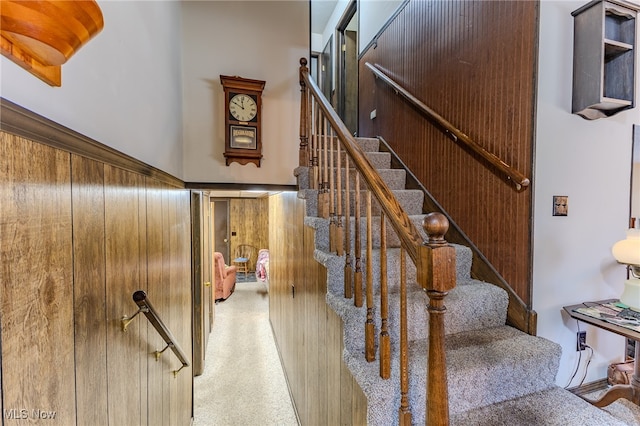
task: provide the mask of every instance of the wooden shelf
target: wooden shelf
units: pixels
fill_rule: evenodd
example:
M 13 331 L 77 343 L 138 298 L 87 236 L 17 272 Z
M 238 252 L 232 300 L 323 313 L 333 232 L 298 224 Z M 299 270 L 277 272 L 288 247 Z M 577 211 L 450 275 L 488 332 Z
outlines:
M 574 17 L 574 59 L 572 112 L 590 120 L 611 116 L 634 106 L 636 65 L 634 44 L 636 39 L 636 21 L 638 6 L 619 0 L 595 0 L 571 13 Z

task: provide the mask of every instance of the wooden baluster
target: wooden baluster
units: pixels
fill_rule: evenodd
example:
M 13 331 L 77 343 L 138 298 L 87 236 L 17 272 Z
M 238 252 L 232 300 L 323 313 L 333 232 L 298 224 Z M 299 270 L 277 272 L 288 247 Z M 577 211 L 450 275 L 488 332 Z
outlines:
M 344 297 L 349 298 L 353 297 L 352 285 L 353 269 L 351 254 L 351 226 L 350 179 L 349 157 L 347 154 L 345 157 L 345 235 L 344 242 L 345 240 L 345 257 L 344 280 Z
M 337 255 L 342 256 L 344 251 L 343 240 L 342 195 L 343 188 L 342 187 L 342 178 L 341 155 L 341 145 L 339 140 L 336 140 L 337 163 L 336 168 L 336 205 L 336 230 L 335 234 L 336 240 Z
M 375 327 L 373 317 L 373 276 L 372 253 L 372 206 L 371 191 L 367 189 L 366 194 L 366 274 L 366 302 L 367 308 L 365 328 L 365 357 L 368 362 L 375 361 L 375 343 L 374 339 L 375 331 Z
M 335 169 L 334 156 L 334 145 L 333 130 L 330 126 L 328 130 L 329 152 L 329 215 L 330 219 L 329 228 L 329 252 L 336 252 L 336 243 L 335 202 L 335 195 L 334 178 L 336 167 Z
M 313 171 L 311 179 L 313 183 L 312 189 L 320 191 L 319 157 L 319 153 L 320 141 L 319 137 L 320 127 L 320 114 L 318 104 L 314 98 L 313 103 L 314 118 L 313 123 L 313 136 L 312 140 L 313 144 L 312 155 L 313 158 L 312 163 L 312 167 Z
M 299 159 L 299 166 L 304 167 L 309 167 L 309 147 L 308 145 L 309 141 L 308 137 L 309 123 L 308 96 L 308 89 L 304 81 L 303 74 L 308 74 L 307 59 L 303 57 L 300 60 L 299 82 L 301 86 L 301 102 L 300 125 L 300 136 Z
M 380 308 L 381 324 L 379 353 L 380 367 L 380 376 L 384 379 L 390 378 L 390 338 L 388 332 L 388 294 L 387 271 L 387 253 L 386 230 L 386 219 L 384 213 L 381 211 L 380 234 Z
M 355 245 L 354 243 L 355 261 L 354 288 L 354 305 L 357 307 L 362 307 L 363 302 L 362 287 L 362 277 L 361 254 L 361 236 L 360 213 L 360 182 L 359 173 L 356 168 L 355 173 L 355 213 Z
M 323 166 L 321 167 L 322 175 L 322 182 L 319 202 L 318 206 L 321 213 L 319 216 L 326 219 L 329 219 L 329 210 L 328 206 L 329 198 L 328 169 L 329 171 L 328 156 L 328 146 L 329 140 L 327 132 L 328 122 L 323 115 L 322 122 L 322 162 Z
M 412 414 L 409 406 L 408 395 L 408 345 L 407 302 L 406 277 L 406 264 L 404 248 L 401 247 L 400 252 L 400 383 L 401 399 L 399 411 L 399 426 L 411 426 L 411 420 Z
M 456 274 L 455 269 L 455 250 L 444 238 L 449 226 L 448 221 L 445 216 L 439 213 L 429 213 L 423 221 L 423 227 L 429 237 L 428 244 L 420 247 L 418 281 L 426 291 L 429 298 L 427 310 L 429 314 L 429 340 L 427 374 L 427 413 L 426 420 L 428 425 L 449 425 L 449 419 L 447 375 L 445 347 L 444 315 L 446 311 L 444 300 L 450 290 L 455 287 Z

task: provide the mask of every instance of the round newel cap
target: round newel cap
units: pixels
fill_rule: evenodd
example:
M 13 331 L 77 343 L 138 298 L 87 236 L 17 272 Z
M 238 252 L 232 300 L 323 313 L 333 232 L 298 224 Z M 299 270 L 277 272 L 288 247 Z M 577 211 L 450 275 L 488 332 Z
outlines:
M 307 63 L 307 61 L 306 57 L 304 57 L 300 58 L 300 62 L 299 60 L 301 66 L 306 67 Z
M 446 244 L 446 239 L 445 241 L 444 236 L 448 230 L 449 226 L 449 222 L 445 215 L 436 211 L 431 213 L 427 214 L 423 220 L 423 227 L 425 231 L 429 238 L 429 244 Z

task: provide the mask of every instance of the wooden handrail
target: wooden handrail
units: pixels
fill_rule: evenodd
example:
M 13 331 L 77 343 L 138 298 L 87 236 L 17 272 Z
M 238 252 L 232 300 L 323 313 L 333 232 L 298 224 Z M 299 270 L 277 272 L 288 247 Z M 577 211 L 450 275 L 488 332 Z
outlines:
M 323 94 L 313 79 L 309 78 L 308 72 L 300 72 L 300 79 L 313 94 L 316 101 L 328 121 L 336 132 L 336 136 L 342 143 L 343 148 L 348 154 L 355 167 L 359 169 L 368 186 L 374 194 L 406 249 L 407 253 L 417 266 L 420 262 L 418 250 L 423 244 L 423 239 L 388 187 L 366 157 L 347 128 Z
M 332 149 L 335 139 L 339 140 L 346 155 L 345 162 L 345 189 L 349 189 L 350 163 L 354 165 L 355 235 L 354 254 L 355 258 L 354 287 L 354 305 L 362 307 L 362 279 L 360 245 L 360 175 L 365 183 L 367 233 L 366 238 L 366 294 L 367 318 L 365 326 L 366 361 L 375 360 L 375 352 L 373 311 L 372 222 L 371 194 L 375 197 L 380 210 L 381 221 L 388 220 L 400 239 L 402 259 L 406 251 L 416 267 L 416 281 L 426 292 L 429 298 L 427 309 L 429 319 L 427 381 L 427 409 L 425 422 L 431 426 L 449 425 L 449 409 L 446 359 L 444 343 L 445 339 L 444 316 L 446 309 L 444 301 L 449 291 L 455 287 L 455 249 L 444 240 L 449 224 L 447 218 L 440 213 L 429 213 L 422 222 L 428 238 L 426 243 L 394 195 L 336 113 L 309 74 L 306 58 L 301 58 L 300 63 L 301 105 L 300 166 L 308 167 L 313 179 L 309 187 L 318 190 L 318 216 L 334 221 L 333 197 L 343 188 L 335 189 L 326 175 L 343 172 L 333 164 L 333 157 L 327 159 L 326 150 L 330 142 Z M 405 310 L 400 322 L 400 351 L 402 378 L 407 379 L 408 342 L 407 338 L 406 291 L 401 291 L 401 309 Z M 402 425 L 411 424 L 411 413 L 407 404 L 408 380 L 403 380 L 399 420 Z M 388 351 L 384 346 L 389 346 L 382 337 L 387 332 L 384 323 L 380 341 L 381 377 L 387 376 L 385 364 Z M 351 278 L 349 251 L 345 257 L 345 278 Z M 347 226 L 345 241 L 348 248 L 351 244 Z M 345 297 L 349 291 L 351 283 L 345 280 Z M 381 236 L 381 251 L 386 249 L 385 238 Z M 330 240 L 329 247 L 333 253 L 335 247 Z M 348 200 L 344 210 L 350 214 Z M 330 239 L 335 238 L 335 232 L 329 232 Z M 351 196 L 347 190 L 346 200 Z M 381 232 L 386 232 L 383 224 Z M 381 266 L 381 270 L 386 272 L 386 268 Z M 387 316 L 383 314 L 380 322 Z M 381 261 L 385 256 L 381 253 Z
M 183 368 L 188 367 L 190 364 L 187 357 L 179 345 L 172 333 L 164 323 L 151 303 L 144 291 L 140 290 L 133 293 L 133 299 L 140 309 L 130 318 L 123 318 L 123 329 L 126 330 L 126 326 L 125 321 L 129 322 L 137 315 L 142 312 L 164 340 L 167 346 L 161 351 L 156 351 L 156 356 L 158 356 L 168 348 L 170 348 L 182 364 L 182 367 L 174 372 L 175 375 Z
M 523 174 L 506 163 L 494 154 L 488 151 L 440 115 L 410 93 L 403 87 L 388 76 L 377 67 L 367 62 L 365 64 L 374 74 L 378 78 L 388 85 L 399 95 L 436 123 L 442 132 L 455 142 L 459 142 L 464 146 L 480 156 L 504 175 L 508 181 L 514 184 L 517 191 L 522 191 L 529 186 L 530 180 Z

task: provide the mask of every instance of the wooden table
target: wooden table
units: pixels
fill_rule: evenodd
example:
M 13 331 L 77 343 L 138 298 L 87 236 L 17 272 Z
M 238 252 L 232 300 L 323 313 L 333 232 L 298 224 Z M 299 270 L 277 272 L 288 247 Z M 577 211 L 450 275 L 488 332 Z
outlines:
M 581 304 L 563 307 L 563 309 L 573 318 L 594 326 L 620 335 L 635 341 L 634 371 L 631 379 L 631 383 L 627 385 L 614 385 L 597 400 L 591 400 L 587 398 L 583 398 L 594 405 L 601 408 L 610 404 L 620 398 L 624 398 L 640 406 L 640 362 L 640 333 L 628 328 L 624 327 L 593 317 L 574 311 L 574 309 L 593 306 L 599 304 L 618 302 L 617 298 L 594 302 L 588 302 Z

